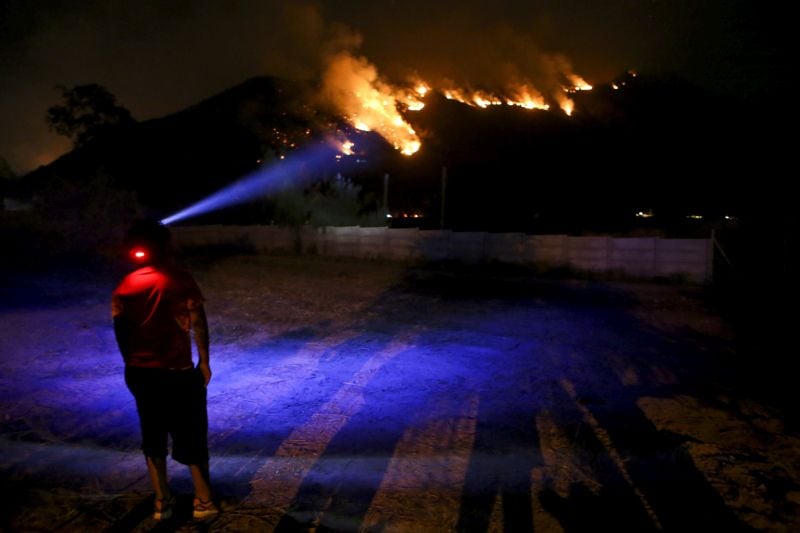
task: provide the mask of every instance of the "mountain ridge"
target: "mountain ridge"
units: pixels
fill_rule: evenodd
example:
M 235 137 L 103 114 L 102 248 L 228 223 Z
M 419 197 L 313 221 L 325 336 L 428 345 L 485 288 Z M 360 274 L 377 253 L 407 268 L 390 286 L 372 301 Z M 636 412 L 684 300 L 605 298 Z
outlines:
M 742 191 L 731 182 L 730 173 L 770 173 L 769 144 L 758 114 L 677 80 L 625 75 L 611 84 L 573 94 L 577 109 L 570 118 L 559 110 L 533 111 L 507 106 L 473 107 L 448 99 L 437 90 L 427 96 L 422 111 L 402 110 L 403 117 L 418 131 L 423 143 L 418 155 L 402 156 L 377 134 L 360 132 L 316 99 L 316 84 L 266 76 L 252 78 L 175 113 L 135 124 L 75 150 L 25 176 L 23 180 L 33 192 L 55 177 L 79 182 L 98 172 L 106 173 L 115 187 L 135 191 L 144 206 L 161 213 L 187 205 L 309 142 L 336 135 L 355 139 L 358 164 L 340 167 L 369 193 L 379 197 L 384 175 L 392 175 L 393 203 L 399 207 L 414 206 L 432 213 L 438 208 L 442 174 L 448 174 L 449 219 L 468 228 L 478 209 L 486 211 L 483 227 L 524 227 L 529 223 L 528 207 L 542 202 L 597 201 L 600 194 L 612 195 L 611 201 L 637 203 L 654 198 L 662 201 L 670 197 L 696 204 L 715 197 L 741 197 Z M 485 224 L 492 217 L 498 224 Z

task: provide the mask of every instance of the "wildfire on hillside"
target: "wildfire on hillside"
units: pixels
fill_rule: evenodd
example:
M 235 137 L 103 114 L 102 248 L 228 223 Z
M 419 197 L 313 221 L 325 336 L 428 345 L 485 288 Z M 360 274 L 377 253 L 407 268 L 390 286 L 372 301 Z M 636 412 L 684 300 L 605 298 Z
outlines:
M 561 85 L 544 93 L 535 87 L 533 83 L 516 81 L 505 85 L 501 90 L 475 89 L 458 85 L 450 80 L 437 86 L 418 77 L 405 86 L 396 86 L 380 78 L 377 68 L 365 58 L 343 52 L 332 57 L 323 76 L 323 96 L 340 110 L 353 127 L 362 131 L 375 131 L 405 155 L 411 156 L 421 148 L 421 139 L 409 122 L 404 118 L 403 113 L 419 111 L 425 107 L 424 98 L 432 91 L 438 91 L 447 98 L 473 107 L 486 108 L 493 106 L 515 106 L 530 110 L 549 110 L 554 103 L 567 115 L 571 116 L 575 109 L 574 101 L 567 95 L 580 91 L 592 90 L 592 86 L 573 71 L 566 61 L 558 61 L 558 75 L 562 81 Z

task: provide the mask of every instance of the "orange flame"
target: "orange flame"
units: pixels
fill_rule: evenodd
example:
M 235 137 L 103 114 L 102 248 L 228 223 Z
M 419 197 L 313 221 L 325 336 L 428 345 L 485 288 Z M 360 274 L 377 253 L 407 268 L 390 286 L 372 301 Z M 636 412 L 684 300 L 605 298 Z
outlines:
M 510 85 L 507 89 L 507 95 L 500 96 L 484 91 L 468 91 L 464 89 L 452 87 L 442 90 L 445 97 L 474 107 L 486 108 L 493 105 L 501 105 L 516 106 L 531 110 L 549 110 L 551 106 L 542 94 L 537 89 L 530 85 L 520 83 Z M 572 75 L 576 84 L 575 88 L 567 88 L 554 94 L 553 99 L 568 116 L 574 112 L 574 102 L 564 94 L 578 90 L 589 90 L 593 87 L 576 75 Z
M 555 95 L 557 100 L 558 100 L 559 106 L 566 115 L 572 116 L 574 109 L 574 101 L 565 95 L 559 93 Z
M 343 154 L 347 155 L 351 155 L 355 152 L 353 150 L 354 144 L 352 141 L 346 140 L 342 142 L 341 147 L 340 149 Z
M 513 105 L 529 109 L 548 110 L 550 106 L 546 102 L 541 93 L 531 86 L 521 84 L 516 86 L 511 87 L 512 95 L 511 100 L 508 101 L 509 105 Z
M 376 68 L 367 59 L 344 52 L 333 56 L 323 77 L 323 92 L 341 110 L 352 126 L 359 130 L 377 132 L 405 155 L 412 155 L 420 149 L 421 141 L 412 126 L 401 115 L 400 110 L 415 111 L 423 109 L 425 105 L 424 98 L 434 87 L 422 79 L 416 79 L 404 88 L 395 87 L 380 79 Z M 554 70 L 566 82 L 564 88 L 549 90 L 550 98 L 545 98 L 542 93 L 529 83 L 519 82 L 508 84 L 505 90 L 498 93 L 481 90 L 472 90 L 460 87 L 451 81 L 445 82 L 447 86 L 437 88 L 447 98 L 474 107 L 484 108 L 503 105 L 520 107 L 531 110 L 549 110 L 553 102 L 567 115 L 571 117 L 575 109 L 575 102 L 567 95 L 574 92 L 592 90 L 592 85 L 572 71 L 571 64 L 564 58 L 559 56 L 552 59 Z M 341 153 L 348 154 L 352 147 L 345 142 L 341 144 Z
M 403 103 L 397 98 L 398 91 L 379 79 L 376 69 L 364 58 L 356 58 L 346 53 L 341 53 L 333 57 L 324 76 L 324 91 L 343 112 L 354 127 L 363 131 L 376 131 L 404 155 L 412 155 L 420 149 L 421 143 L 414 129 L 403 119 L 398 110 L 398 103 Z
M 431 91 L 431 87 L 425 81 L 419 80 L 413 81 L 414 89 L 406 90 L 400 90 L 397 94 L 398 100 L 406 106 L 409 111 L 418 111 L 424 108 L 425 104 L 423 100 L 427 94 Z
M 355 143 L 346 138 L 342 139 L 338 138 L 330 138 L 329 141 L 340 153 L 335 156 L 337 160 L 341 160 L 344 156 L 349 155 L 353 155 L 355 152 L 354 147 Z
M 454 100 L 468 105 L 474 105 L 473 100 L 466 95 L 464 91 L 458 89 L 451 88 L 447 89 L 443 89 L 442 93 L 446 98 L 450 100 Z
M 582 78 L 574 73 L 571 73 L 566 76 L 572 85 L 572 91 L 585 91 L 592 90 L 593 86 L 589 84 Z

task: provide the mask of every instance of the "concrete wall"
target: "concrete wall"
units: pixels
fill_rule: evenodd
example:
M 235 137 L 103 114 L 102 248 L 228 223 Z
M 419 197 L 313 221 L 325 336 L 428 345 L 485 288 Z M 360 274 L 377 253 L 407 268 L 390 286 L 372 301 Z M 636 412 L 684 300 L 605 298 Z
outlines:
M 710 280 L 712 269 L 712 239 L 621 238 L 602 236 L 575 237 L 564 235 L 528 235 L 521 233 L 460 232 L 431 230 L 347 227 L 303 228 L 287 228 L 275 226 L 217 226 L 172 227 L 176 243 L 183 248 L 222 245 L 244 246 L 260 251 L 301 251 L 322 255 L 397 260 L 458 260 L 466 262 L 498 261 L 515 264 L 534 264 L 544 267 L 564 267 L 594 272 L 611 272 L 646 278 L 667 277 L 682 277 L 692 282 L 700 283 Z

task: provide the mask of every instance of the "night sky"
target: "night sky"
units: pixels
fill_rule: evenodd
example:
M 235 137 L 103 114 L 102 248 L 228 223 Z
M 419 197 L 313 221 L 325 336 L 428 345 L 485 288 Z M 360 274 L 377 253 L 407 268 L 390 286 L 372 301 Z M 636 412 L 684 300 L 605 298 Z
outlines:
M 542 58 L 557 56 L 570 62 L 575 71 L 592 83 L 606 82 L 629 69 L 656 75 L 676 74 L 700 86 L 755 103 L 770 99 L 789 88 L 788 46 L 790 18 L 783 4 L 730 0 L 651 0 L 439 1 L 415 0 L 393 1 L 201 1 L 120 0 L 50 1 L 4 0 L 0 7 L 0 154 L 19 175 L 49 162 L 70 148 L 70 141 L 48 132 L 44 119 L 47 108 L 60 100 L 55 86 L 98 83 L 110 90 L 138 121 L 170 114 L 259 74 L 307 80 L 318 76 L 326 54 L 343 47 L 375 64 L 383 77 L 399 81 L 412 74 L 479 85 L 515 76 L 544 77 Z

